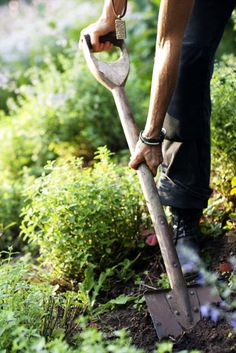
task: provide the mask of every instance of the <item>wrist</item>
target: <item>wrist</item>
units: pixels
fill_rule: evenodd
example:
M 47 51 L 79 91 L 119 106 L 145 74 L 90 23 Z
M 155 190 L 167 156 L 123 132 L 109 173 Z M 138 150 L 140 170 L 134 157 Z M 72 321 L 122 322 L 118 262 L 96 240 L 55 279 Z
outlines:
M 103 23 L 104 25 L 108 25 L 114 27 L 115 29 L 115 21 L 116 17 L 112 14 L 104 14 L 99 18 L 99 22 Z
M 140 132 L 139 138 L 143 143 L 147 145 L 156 146 L 161 145 L 164 139 L 166 134 L 166 130 L 163 128 L 162 127 L 160 134 L 159 133 L 158 137 L 149 137 L 145 136 L 143 131 Z
M 161 133 L 161 129 L 159 128 L 160 129 L 156 128 L 145 128 L 143 132 L 143 136 L 145 136 L 147 138 L 159 138 Z

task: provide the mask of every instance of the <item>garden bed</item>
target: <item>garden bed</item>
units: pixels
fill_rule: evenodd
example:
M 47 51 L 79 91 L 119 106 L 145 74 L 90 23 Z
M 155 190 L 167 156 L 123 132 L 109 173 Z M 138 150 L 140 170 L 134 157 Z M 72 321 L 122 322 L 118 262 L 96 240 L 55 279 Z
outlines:
M 99 321 L 91 324 L 105 332 L 111 340 L 114 336 L 114 331 L 125 327 L 130 333 L 134 344 L 139 348 L 143 348 L 147 353 L 151 353 L 155 347 L 157 342 L 157 336 L 145 304 L 140 311 L 134 309 L 132 305 L 120 309 L 116 309 L 102 315 Z M 214 322 L 205 318 L 198 323 L 192 331 L 186 333 L 174 342 L 175 351 L 197 349 L 204 353 L 231 353 L 236 352 L 236 343 L 235 334 L 232 333 L 232 328 L 224 319 Z M 212 258 L 210 269 L 212 271 L 218 271 L 221 263 L 225 263 L 229 255 L 236 256 L 236 242 L 229 243 L 227 236 L 221 236 L 215 239 L 210 238 L 206 243 L 204 253 L 208 252 L 208 257 Z M 147 265 L 148 274 L 149 281 L 156 277 L 161 272 L 162 266 L 160 262 L 160 257 L 156 255 L 158 247 L 148 249 L 150 260 L 152 251 L 155 260 Z M 128 285 L 124 287 L 115 286 L 110 294 L 115 297 L 123 292 L 125 294 L 137 292 L 137 287 Z M 224 274 L 220 276 L 226 276 Z

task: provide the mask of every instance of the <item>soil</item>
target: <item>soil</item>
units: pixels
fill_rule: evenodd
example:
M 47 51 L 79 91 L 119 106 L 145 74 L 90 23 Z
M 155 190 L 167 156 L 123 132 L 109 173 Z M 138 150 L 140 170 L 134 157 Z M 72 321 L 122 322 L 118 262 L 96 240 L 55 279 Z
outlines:
M 102 315 L 99 320 L 91 324 L 106 333 L 107 338 L 114 339 L 114 331 L 120 329 L 124 328 L 128 330 L 136 347 L 141 348 L 147 353 L 153 352 L 158 341 L 149 313 L 145 303 L 139 310 L 134 308 L 132 304 L 128 306 L 123 306 Z M 173 340 L 174 346 L 174 352 L 185 350 L 197 349 L 203 353 L 236 353 L 236 335 L 232 333 L 232 329 L 226 321 L 222 320 L 215 322 L 208 319 L 201 319 L 201 321 L 196 325 L 192 331 L 186 333 L 180 338 Z M 231 267 L 227 263 L 228 257 L 236 255 L 236 241 L 229 242 L 227 236 L 221 236 L 215 239 L 210 238 L 208 241 L 204 241 L 204 247 L 203 258 L 208 260 L 210 270 L 215 271 Z M 144 285 L 155 286 L 156 280 L 164 270 L 158 246 L 150 248 L 148 246 L 141 261 L 138 261 L 140 269 L 145 270 L 145 277 L 143 279 Z M 109 292 L 109 297 L 104 298 L 104 302 L 110 298 L 114 298 L 122 293 L 129 294 L 140 293 L 144 290 L 130 282 L 125 285 L 113 284 L 113 290 Z M 220 274 L 222 278 L 226 274 Z

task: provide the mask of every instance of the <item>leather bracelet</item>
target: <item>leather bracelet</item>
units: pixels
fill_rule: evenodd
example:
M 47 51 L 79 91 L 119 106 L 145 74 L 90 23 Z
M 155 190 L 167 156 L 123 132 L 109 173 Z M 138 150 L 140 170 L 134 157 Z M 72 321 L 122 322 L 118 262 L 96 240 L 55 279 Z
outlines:
M 144 144 L 154 146 L 160 145 L 163 141 L 165 137 L 166 133 L 166 131 L 163 127 L 160 134 L 160 137 L 158 138 L 149 138 L 145 137 L 142 135 L 143 131 L 140 132 L 139 138 Z

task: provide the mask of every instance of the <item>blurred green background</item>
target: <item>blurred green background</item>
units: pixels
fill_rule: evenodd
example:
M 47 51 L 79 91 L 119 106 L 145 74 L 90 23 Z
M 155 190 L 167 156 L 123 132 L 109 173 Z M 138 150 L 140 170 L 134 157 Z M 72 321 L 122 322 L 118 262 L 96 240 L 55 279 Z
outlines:
M 62 0 L 0 0 L 0 289 L 0 351 L 9 353 L 56 352 L 111 352 L 144 353 L 131 345 L 124 332 L 112 333 L 113 329 L 110 325 L 106 338 L 96 330 L 96 316 L 109 310 L 113 322 L 113 309 L 121 305 L 122 311 L 130 305 L 129 325 L 135 324 L 135 336 L 148 335 L 148 331 L 134 319 L 136 313 L 147 323 L 147 313 L 144 304 L 142 284 L 147 278 L 149 284 L 149 270 L 155 270 L 155 279 L 150 276 L 150 284 L 162 289 L 169 285 L 161 264 L 159 252 L 145 245 L 143 230 L 150 230 L 150 221 L 135 172 L 127 167 L 129 154 L 114 103 L 110 93 L 94 80 L 87 68 L 78 46 L 81 29 L 96 19 L 101 11 L 102 1 Z M 211 85 L 212 103 L 212 169 L 211 184 L 214 190 L 203 216 L 201 224 L 203 234 L 210 242 L 215 236 L 236 235 L 236 57 L 235 46 L 236 17 L 235 12 L 227 26 L 215 59 L 215 70 Z M 159 0 L 130 0 L 126 18 L 128 33 L 127 42 L 131 63 L 131 70 L 126 89 L 138 126 L 143 127 L 148 109 Z M 228 316 L 230 311 L 227 300 L 235 294 L 235 277 L 233 273 L 228 278 L 230 286 L 220 284 Z M 163 342 L 154 352 L 172 352 L 173 342 Z M 215 264 L 222 259 L 212 260 L 206 252 L 204 259 Z M 84 315 L 89 319 L 86 327 Z M 105 58 L 112 59 L 106 53 Z M 147 338 L 141 344 L 146 345 Z

